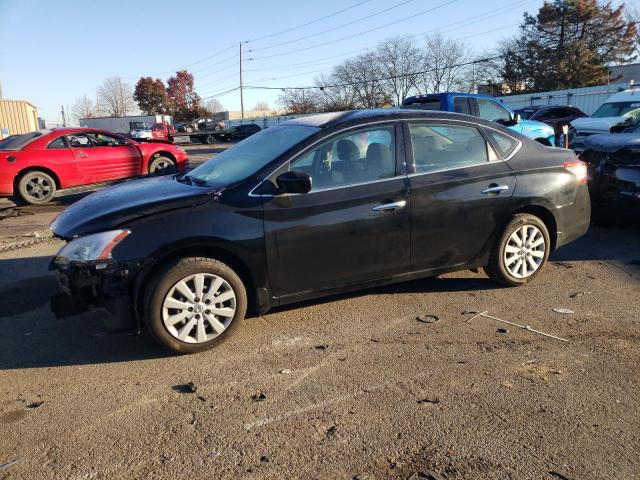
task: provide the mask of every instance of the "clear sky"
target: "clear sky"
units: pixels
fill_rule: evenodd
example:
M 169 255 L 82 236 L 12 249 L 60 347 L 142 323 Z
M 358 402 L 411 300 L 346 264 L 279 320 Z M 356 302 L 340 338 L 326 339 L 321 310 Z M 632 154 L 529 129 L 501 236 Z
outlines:
M 105 2 L 58 0 L 0 0 L 0 80 L 4 98 L 30 100 L 49 124 L 60 121 L 60 105 L 72 106 L 75 99 L 85 94 L 95 97 L 96 87 L 107 77 L 117 74 L 133 85 L 140 76 L 150 75 L 165 80 L 178 69 L 186 68 L 195 74 L 197 92 L 204 98 L 238 86 L 238 42 L 245 41 L 244 83 L 248 85 L 275 86 L 302 86 L 312 84 L 316 74 L 330 71 L 331 65 L 374 46 L 389 36 L 415 34 L 418 42 L 424 32 L 440 33 L 445 37 L 464 40 L 471 49 L 479 53 L 492 49 L 500 39 L 515 33 L 525 11 L 536 13 L 543 0 L 300 0 L 182 1 L 112 0 Z M 279 91 L 245 90 L 245 108 L 250 109 L 260 100 L 274 106 Z M 239 92 L 235 91 L 218 98 L 227 110 L 240 110 Z

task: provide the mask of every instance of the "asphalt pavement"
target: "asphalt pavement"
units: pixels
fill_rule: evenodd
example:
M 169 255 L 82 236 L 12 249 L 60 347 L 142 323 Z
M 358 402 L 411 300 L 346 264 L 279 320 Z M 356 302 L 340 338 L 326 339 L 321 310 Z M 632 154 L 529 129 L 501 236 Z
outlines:
M 60 290 L 46 266 L 62 242 L 51 238 L 9 251 L 0 251 L 0 460 L 0 479 L 258 478 L 567 479 L 631 479 L 640 477 L 640 230 L 593 227 L 585 237 L 557 251 L 535 283 L 519 288 L 498 288 L 482 274 L 467 271 L 298 304 L 245 320 L 234 336 L 212 351 L 190 356 L 174 356 L 158 348 L 147 335 L 105 334 L 101 325 L 105 312 L 95 311 L 57 321 L 49 311 L 49 299 Z M 5 245 L 43 227 L 67 204 L 63 201 L 49 207 L 25 207 L 29 214 L 0 217 L 0 237 Z M 471 318 L 479 311 L 568 340 L 561 341 L 484 317 Z

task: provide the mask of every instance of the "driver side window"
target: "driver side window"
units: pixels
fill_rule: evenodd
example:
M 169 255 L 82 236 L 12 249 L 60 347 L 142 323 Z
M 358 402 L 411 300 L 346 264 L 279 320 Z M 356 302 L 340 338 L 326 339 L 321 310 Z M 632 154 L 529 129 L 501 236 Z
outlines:
M 291 170 L 302 170 L 312 178 L 312 191 L 368 182 L 388 178 L 395 176 L 395 127 L 390 125 L 385 127 L 371 128 L 337 136 L 315 148 L 296 160 L 291 165 Z

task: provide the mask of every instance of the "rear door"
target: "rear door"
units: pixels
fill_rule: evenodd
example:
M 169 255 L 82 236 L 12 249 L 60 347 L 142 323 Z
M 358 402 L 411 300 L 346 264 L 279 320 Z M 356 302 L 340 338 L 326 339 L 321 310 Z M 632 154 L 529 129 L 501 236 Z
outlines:
M 462 122 L 412 121 L 405 124 L 411 195 L 411 258 L 412 270 L 428 270 L 472 263 L 490 248 L 495 232 L 508 219 L 510 199 L 515 188 L 516 178 L 508 164 L 500 159 L 480 129 L 473 124 Z
M 404 161 L 402 134 L 399 124 L 390 123 L 361 127 L 333 135 L 295 158 L 270 177 L 272 181 L 281 173 L 290 169 L 306 171 L 312 178 L 313 189 L 307 194 L 263 196 L 265 237 L 269 274 L 273 291 L 276 296 L 306 296 L 314 292 L 339 286 L 356 284 L 409 271 L 410 264 L 409 191 L 407 178 L 402 166 Z
M 85 179 L 85 183 L 92 183 L 140 175 L 141 171 L 142 158 L 139 149 L 134 145 L 121 138 L 102 133 L 79 133 L 67 135 L 67 140 L 73 151 L 79 171 Z

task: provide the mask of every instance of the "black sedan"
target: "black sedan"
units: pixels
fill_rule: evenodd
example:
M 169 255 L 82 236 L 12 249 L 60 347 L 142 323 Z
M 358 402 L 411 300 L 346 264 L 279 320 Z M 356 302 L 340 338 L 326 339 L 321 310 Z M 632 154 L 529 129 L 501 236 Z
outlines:
M 52 262 L 64 290 L 78 303 L 104 305 L 124 321 L 130 311 L 133 328 L 145 326 L 159 343 L 175 352 L 196 352 L 210 348 L 228 336 L 240 324 L 248 308 L 262 314 L 273 307 L 307 299 L 458 270 L 483 267 L 491 279 L 505 286 L 524 285 L 539 275 L 551 251 L 585 234 L 590 223 L 590 208 L 585 166 L 571 151 L 546 147 L 499 125 L 461 114 L 411 110 L 365 110 L 304 117 L 261 131 L 186 174 L 140 180 L 98 191 L 68 208 L 50 225 L 55 235 L 68 241 Z
M 611 224 L 640 224 L 640 125 L 622 133 L 590 135 L 583 140 L 585 150 L 580 154 L 580 158 L 588 164 L 588 182 L 591 198 L 594 219 L 600 223 Z

